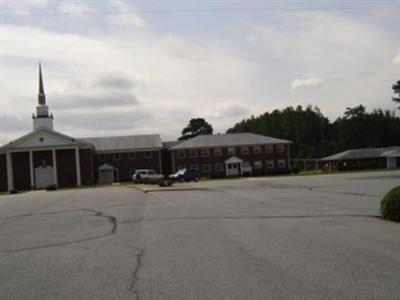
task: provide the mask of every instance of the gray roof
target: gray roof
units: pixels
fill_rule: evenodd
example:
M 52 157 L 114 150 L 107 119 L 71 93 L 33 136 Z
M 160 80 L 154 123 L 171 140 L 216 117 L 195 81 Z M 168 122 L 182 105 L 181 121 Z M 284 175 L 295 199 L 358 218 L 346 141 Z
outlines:
M 96 151 L 112 151 L 135 150 L 160 149 L 163 147 L 160 136 L 157 134 L 152 135 L 144 135 L 122 136 L 100 137 L 81 138 L 77 140 L 79 140 L 93 145 Z
M 323 158 L 321 160 L 327 161 L 340 160 L 357 159 L 366 158 L 389 157 L 395 157 L 400 156 L 400 147 L 395 146 L 397 147 L 375 148 L 352 149 L 342 152 Z
M 222 147 L 231 146 L 254 145 L 279 144 L 287 144 L 291 143 L 290 141 L 256 134 L 248 133 L 235 133 L 231 134 L 227 134 L 205 135 L 200 135 L 192 139 L 182 142 L 175 146 L 171 147 L 171 150 L 175 150 L 195 148 Z
M 163 146 L 165 149 L 169 149 L 183 142 L 181 141 L 165 141 L 167 142 L 163 142 Z

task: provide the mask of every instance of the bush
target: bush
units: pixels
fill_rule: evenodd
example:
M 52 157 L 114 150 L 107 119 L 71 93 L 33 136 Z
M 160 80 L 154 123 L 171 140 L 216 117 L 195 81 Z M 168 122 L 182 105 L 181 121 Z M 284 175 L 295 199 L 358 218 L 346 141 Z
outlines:
M 389 191 L 385 196 L 381 202 L 381 204 L 380 211 L 383 218 L 386 219 L 398 222 L 400 222 L 400 186 L 398 186 Z
M 172 180 L 164 179 L 159 181 L 159 186 L 162 187 L 167 187 L 172 185 L 173 183 L 173 181 Z
M 47 187 L 46 186 L 46 191 L 54 191 L 58 188 L 57 187 L 56 185 L 51 185 Z
M 8 192 L 11 194 L 17 194 L 18 192 L 18 190 L 14 189 L 13 189 Z

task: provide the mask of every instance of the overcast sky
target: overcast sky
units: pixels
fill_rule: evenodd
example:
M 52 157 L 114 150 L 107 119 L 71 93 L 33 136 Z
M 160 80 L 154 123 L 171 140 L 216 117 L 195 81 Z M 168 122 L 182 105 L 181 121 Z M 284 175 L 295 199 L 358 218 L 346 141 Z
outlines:
M 175 139 L 191 117 L 205 117 L 213 126 L 215 132 L 223 132 L 244 118 L 285 107 L 310 104 L 319 106 L 322 112 L 333 121 L 343 113 L 346 107 L 364 104 L 369 111 L 375 108 L 394 109 L 395 105 L 391 101 L 393 83 L 400 79 L 400 1 L 317 0 L 311 1 L 278 1 L 272 0 L 242 1 L 212 0 L 191 1 L 65 0 L 1 0 L 1 68 L 0 145 L 33 129 L 31 117 L 37 103 L 38 81 L 38 60 L 42 61 L 45 90 L 49 107 L 54 116 L 55 130 L 74 137 L 158 133 L 166 140 Z

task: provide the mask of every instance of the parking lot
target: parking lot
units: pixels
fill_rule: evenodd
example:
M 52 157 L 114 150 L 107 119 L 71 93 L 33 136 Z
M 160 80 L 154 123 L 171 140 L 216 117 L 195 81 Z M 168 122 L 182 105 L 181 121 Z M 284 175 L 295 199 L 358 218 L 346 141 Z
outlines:
M 400 171 L 295 177 L 269 177 L 206 181 L 187 185 L 196 187 L 196 190 L 143 192 L 128 185 L 75 189 L 49 192 L 39 191 L 0 196 L 0 299 L 11 299 L 230 299 L 400 299 L 400 224 L 379 219 L 379 203 L 386 191 L 400 183 Z

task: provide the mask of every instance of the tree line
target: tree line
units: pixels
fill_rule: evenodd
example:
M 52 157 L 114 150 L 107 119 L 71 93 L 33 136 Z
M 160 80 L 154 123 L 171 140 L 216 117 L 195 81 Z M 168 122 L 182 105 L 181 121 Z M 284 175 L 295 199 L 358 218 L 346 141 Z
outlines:
M 258 116 L 252 116 L 237 123 L 231 128 L 227 130 L 227 133 L 247 132 L 287 139 L 293 142 L 291 150 L 292 157 L 299 158 L 319 158 L 349 149 L 373 147 L 379 147 L 400 146 L 400 118 L 396 117 L 395 113 L 387 110 L 375 109 L 371 112 L 367 112 L 366 107 L 362 105 L 346 108 L 344 114 L 333 122 L 323 115 L 318 107 L 310 105 L 304 108 L 300 105 L 295 108 L 290 106 L 283 109 L 265 113 Z M 180 140 L 186 140 L 202 134 L 213 134 L 213 127 L 203 118 L 190 119 L 189 123 L 183 130 Z M 397 81 L 392 87 L 395 96 L 391 99 L 400 106 L 400 81 Z
M 293 143 L 291 150 L 292 156 L 298 158 L 318 158 L 349 149 L 372 147 L 384 147 L 400 145 L 400 118 L 397 118 L 394 113 L 386 110 L 376 109 L 369 113 L 363 104 L 352 108 L 346 108 L 345 114 L 332 123 L 325 117 L 317 107 L 308 106 L 305 108 L 298 106 L 296 108 L 290 107 L 280 110 L 275 110 L 270 113 L 265 113 L 257 117 L 253 116 L 238 123 L 228 130 L 226 133 L 249 132 L 291 140 Z

